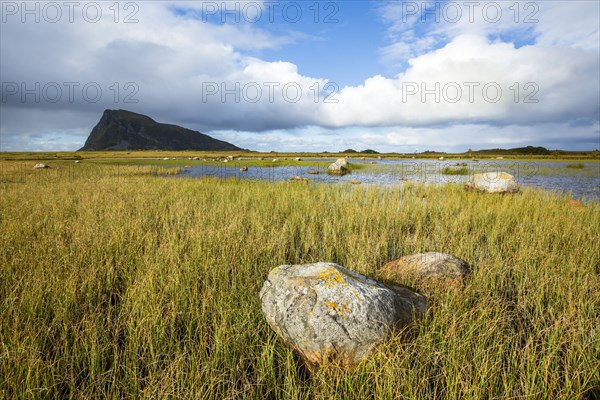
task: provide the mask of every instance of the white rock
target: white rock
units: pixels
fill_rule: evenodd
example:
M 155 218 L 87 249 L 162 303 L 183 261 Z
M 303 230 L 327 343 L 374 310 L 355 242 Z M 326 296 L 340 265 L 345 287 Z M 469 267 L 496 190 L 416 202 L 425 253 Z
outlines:
M 514 176 L 504 172 L 488 172 L 486 173 L 474 174 L 466 184 L 467 188 L 489 193 L 514 193 L 519 191 L 518 184 Z
M 345 158 L 341 158 L 332 163 L 328 168 L 328 173 L 330 174 L 339 175 L 343 175 L 347 173 L 348 169 L 348 163 Z

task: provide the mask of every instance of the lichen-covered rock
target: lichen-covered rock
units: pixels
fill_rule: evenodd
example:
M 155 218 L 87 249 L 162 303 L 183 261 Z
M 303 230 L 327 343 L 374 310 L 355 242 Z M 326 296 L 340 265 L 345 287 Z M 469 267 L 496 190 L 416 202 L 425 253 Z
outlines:
M 405 288 L 389 286 L 349 270 L 333 263 L 317 263 L 300 265 L 285 265 L 274 268 L 270 273 L 260 293 L 263 313 L 271 328 L 287 343 L 297 350 L 311 368 L 331 362 L 342 365 L 352 365 L 367 355 L 395 329 L 409 325 L 426 310 L 426 300 L 424 296 Z
M 460 284 L 470 274 L 470 269 L 467 263 L 460 259 L 449 254 L 436 252 L 429 252 L 415 254 L 403 257 L 385 264 L 379 271 L 378 278 L 396 283 L 405 283 L 409 281 L 419 288 L 432 286 L 445 287 L 449 285 Z
M 520 191 L 516 180 L 513 175 L 503 172 L 488 172 L 486 173 L 474 174 L 466 184 L 467 188 L 489 193 L 514 193 Z
M 337 175 L 345 175 L 348 171 L 348 163 L 345 158 L 340 158 L 330 165 L 329 164 L 328 171 L 326 171 L 330 174 Z

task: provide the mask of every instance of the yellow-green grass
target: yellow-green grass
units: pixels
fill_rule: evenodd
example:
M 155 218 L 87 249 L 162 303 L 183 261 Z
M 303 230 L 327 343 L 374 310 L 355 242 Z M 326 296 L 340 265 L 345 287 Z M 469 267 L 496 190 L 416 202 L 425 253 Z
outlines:
M 524 398 L 581 399 L 597 397 L 600 383 L 599 304 L 600 204 L 593 202 L 574 208 L 569 197 L 528 189 L 517 195 L 487 195 L 466 191 L 459 185 L 436 186 L 406 185 L 394 188 L 161 177 L 172 170 L 146 166 L 83 166 L 70 174 L 57 174 L 55 170 L 31 171 L 0 180 L 0 202 L 0 398 L 54 399 L 59 398 L 325 399 Z M 418 325 L 412 342 L 397 334 L 360 365 L 348 372 L 324 371 L 310 375 L 290 349 L 281 343 L 263 319 L 258 293 L 269 270 L 277 265 L 331 261 L 376 278 L 378 268 L 392 258 L 423 251 L 445 251 L 460 257 L 473 266 L 473 274 L 463 291 L 432 293 L 429 312 Z

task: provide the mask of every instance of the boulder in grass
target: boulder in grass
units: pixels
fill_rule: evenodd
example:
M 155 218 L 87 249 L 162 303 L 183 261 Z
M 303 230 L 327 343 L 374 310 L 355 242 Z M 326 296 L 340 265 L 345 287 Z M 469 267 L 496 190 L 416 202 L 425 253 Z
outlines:
M 514 176 L 504 172 L 489 172 L 485 173 L 475 174 L 467 181 L 466 186 L 468 189 L 472 189 L 488 193 L 515 193 L 519 191 L 519 186 Z
M 49 168 L 49 166 L 45 164 L 41 163 L 38 163 L 34 165 L 33 169 L 45 169 Z
M 408 289 L 386 285 L 333 263 L 321 263 L 298 265 L 283 265 L 272 269 L 260 293 L 263 313 L 268 323 L 283 341 L 294 348 L 312 369 L 329 363 L 344 366 L 353 365 L 368 355 L 394 331 L 410 325 L 426 310 L 426 297 Z
M 327 171 L 329 174 L 338 175 L 345 175 L 348 171 L 348 163 L 345 158 L 340 158 L 333 163 L 329 166 Z
M 467 263 L 460 259 L 449 254 L 436 252 L 428 252 L 409 255 L 387 263 L 380 269 L 378 277 L 383 280 L 393 282 L 397 284 L 403 284 L 410 283 L 419 288 L 430 287 L 439 287 L 460 286 L 470 273 L 470 268 Z

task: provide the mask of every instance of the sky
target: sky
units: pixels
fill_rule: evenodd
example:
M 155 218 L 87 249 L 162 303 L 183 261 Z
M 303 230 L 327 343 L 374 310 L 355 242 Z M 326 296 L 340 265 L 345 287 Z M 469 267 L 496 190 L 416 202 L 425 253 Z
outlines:
M 452 152 L 499 147 L 544 146 L 552 149 L 591 150 L 600 148 L 600 1 L 539 1 L 148 1 L 0 2 L 0 151 L 70 151 L 80 149 L 105 109 L 124 109 L 148 115 L 157 121 L 185 126 L 247 149 L 259 151 L 339 151 L 347 149 L 410 153 L 431 150 Z

